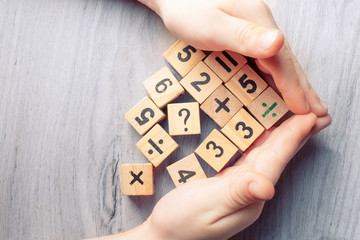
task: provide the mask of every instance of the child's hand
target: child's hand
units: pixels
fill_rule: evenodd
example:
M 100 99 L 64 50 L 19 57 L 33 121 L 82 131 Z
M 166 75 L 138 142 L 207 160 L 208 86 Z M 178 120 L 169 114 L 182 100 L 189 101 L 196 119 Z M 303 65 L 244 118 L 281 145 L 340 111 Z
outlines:
M 311 130 L 316 123 L 317 119 L 313 113 L 305 115 L 293 116 L 276 129 L 268 131 L 259 138 L 251 149 L 250 149 L 239 159 L 235 165 L 214 177 L 190 182 L 170 192 L 161 199 L 154 208 L 153 212 L 143 226 L 148 232 L 148 239 L 170 239 L 183 240 L 202 239 L 206 240 L 213 239 L 226 239 L 247 227 L 259 217 L 265 201 L 271 199 L 274 193 L 274 186 L 287 163 L 311 135 Z
M 200 49 L 207 50 L 222 50 L 227 49 L 255 58 L 257 65 L 262 71 L 271 75 L 274 79 L 276 86 L 281 93 L 290 110 L 297 114 L 304 114 L 310 112 L 315 113 L 319 119 L 316 127 L 315 132 L 330 124 L 331 120 L 329 115 L 327 106 L 323 104 L 319 97 L 311 87 L 306 77 L 296 59 L 287 44 L 284 44 L 284 38 L 282 34 L 278 29 L 270 10 L 266 4 L 261 0 L 139 0 L 157 12 L 162 19 L 169 30 L 179 38 L 192 45 Z

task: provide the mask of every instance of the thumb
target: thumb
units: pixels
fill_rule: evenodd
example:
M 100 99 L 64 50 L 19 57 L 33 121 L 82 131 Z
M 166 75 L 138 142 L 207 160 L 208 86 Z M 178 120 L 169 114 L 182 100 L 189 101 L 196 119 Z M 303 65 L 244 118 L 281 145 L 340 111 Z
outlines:
M 235 17 L 229 15 L 223 12 L 222 12 L 217 20 L 217 24 L 213 26 L 211 34 L 218 47 L 220 46 L 225 49 L 240 53 L 247 56 L 255 58 L 267 58 L 275 55 L 281 48 L 284 42 L 284 35 L 277 29 L 267 27 Z
M 273 185 L 270 180 L 263 175 L 256 172 L 255 171 L 243 170 L 239 166 L 239 170 L 234 170 L 232 174 L 224 178 L 224 184 L 228 186 L 223 186 L 223 189 L 228 189 L 228 192 L 224 194 L 226 204 L 224 205 L 228 207 L 229 213 L 235 212 L 244 207 L 256 202 L 264 201 L 269 200 L 273 197 L 275 191 Z

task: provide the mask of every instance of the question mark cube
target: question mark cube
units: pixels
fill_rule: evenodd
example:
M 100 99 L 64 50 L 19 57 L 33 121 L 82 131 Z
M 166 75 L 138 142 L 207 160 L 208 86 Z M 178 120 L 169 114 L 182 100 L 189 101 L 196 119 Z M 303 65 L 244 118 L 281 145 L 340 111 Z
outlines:
M 196 155 L 193 153 L 186 157 L 172 164 L 167 167 L 167 170 L 174 183 L 175 186 L 178 187 L 188 182 L 195 180 L 204 178 L 208 178 L 207 177 L 198 160 L 197 159 Z
M 143 135 L 151 128 L 157 123 L 159 122 L 166 117 L 164 113 L 154 104 L 150 98 L 146 97 L 143 99 L 134 107 L 125 114 L 125 117 L 127 120 L 140 135 Z
M 193 69 L 199 62 L 205 58 L 205 53 L 184 42 L 180 40 L 177 40 L 163 55 L 163 56 L 166 60 L 177 72 L 181 77 L 183 77 L 189 73 L 191 69 Z
M 180 83 L 185 89 L 197 102 L 202 103 L 216 90 L 216 88 L 222 84 L 222 82 L 220 78 L 202 61 L 201 61 L 190 71 L 188 75 L 181 80 Z
M 256 121 L 243 107 L 225 126 L 221 131 L 225 135 L 243 152 L 259 137 L 264 130 L 261 124 Z
M 165 66 L 158 71 L 142 83 L 144 86 L 150 97 L 159 108 L 163 108 L 167 104 L 185 92 L 183 88 L 169 69 Z
M 222 127 L 241 109 L 243 105 L 240 100 L 237 99 L 227 88 L 222 85 L 220 85 L 207 99 L 200 107 L 209 117 L 213 119 L 215 123 Z
M 230 141 L 220 132 L 218 130 L 214 129 L 209 135 L 199 146 L 195 151 L 196 155 L 197 154 L 205 161 L 215 170 L 218 172 L 222 170 L 224 167 L 238 151 L 238 148 Z
M 196 102 L 190 102 L 188 103 L 180 103 L 168 104 L 167 108 L 168 112 L 169 134 L 172 136 L 181 135 L 190 135 L 201 134 L 200 119 L 200 115 L 199 104 Z
M 223 82 L 227 82 L 247 61 L 246 58 L 241 55 L 241 54 L 230 51 L 213 51 L 204 61 L 207 66 L 208 66 L 221 78 Z
M 248 109 L 253 116 L 267 129 L 271 127 L 289 111 L 289 110 L 286 104 L 278 94 L 269 86 L 265 91 L 256 98 L 248 107 Z
M 229 81 L 224 84 L 246 107 L 260 94 L 267 88 L 268 84 L 252 69 L 249 65 L 245 64 Z
M 173 152 L 179 147 L 178 145 L 167 133 L 159 124 L 156 124 L 146 135 L 137 142 L 136 146 L 151 163 L 156 167 L 157 167 Z
M 139 196 L 152 195 L 154 194 L 153 167 L 152 163 L 146 163 L 144 164 L 122 164 L 120 168 L 121 188 L 121 194 L 128 196 Z

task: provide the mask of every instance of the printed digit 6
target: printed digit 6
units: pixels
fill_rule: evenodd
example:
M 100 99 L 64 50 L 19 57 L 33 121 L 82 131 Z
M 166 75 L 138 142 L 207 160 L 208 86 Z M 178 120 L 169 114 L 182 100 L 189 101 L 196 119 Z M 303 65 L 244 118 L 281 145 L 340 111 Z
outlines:
M 168 82 L 170 87 L 171 85 L 172 87 L 172 83 L 173 84 L 171 80 L 167 78 L 164 79 L 157 83 L 157 85 L 155 87 L 156 92 L 160 93 L 164 93 L 167 90 L 168 86 L 167 84 L 166 86 L 166 82 Z

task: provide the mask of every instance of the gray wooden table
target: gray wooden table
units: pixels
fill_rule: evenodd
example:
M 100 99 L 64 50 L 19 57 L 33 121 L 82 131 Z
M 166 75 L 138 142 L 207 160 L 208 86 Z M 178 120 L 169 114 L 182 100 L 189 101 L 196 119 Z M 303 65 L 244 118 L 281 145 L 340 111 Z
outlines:
M 141 84 L 145 79 L 165 64 L 161 55 L 175 40 L 155 14 L 133 0 L 0 0 L 0 209 L 0 239 L 75 239 L 105 235 L 129 229 L 145 220 L 158 199 L 174 187 L 165 169 L 166 165 L 193 151 L 214 126 L 209 120 L 203 126 L 203 137 L 191 137 L 189 142 L 180 137 L 176 138 L 182 147 L 156 170 L 156 194 L 151 197 L 122 198 L 117 167 L 122 163 L 139 163 L 147 162 L 134 145 L 140 137 L 124 119 L 124 114 L 146 94 Z M 232 239 L 360 239 L 360 194 L 359 123 L 360 85 L 357 80 L 360 75 L 360 0 L 273 0 L 268 2 L 280 27 L 285 34 L 313 86 L 328 104 L 333 118 L 333 125 L 312 139 L 296 156 L 286 169 L 276 188 L 276 197 L 267 204 L 259 221 Z M 207 172 L 211 174 L 211 170 L 205 166 Z

